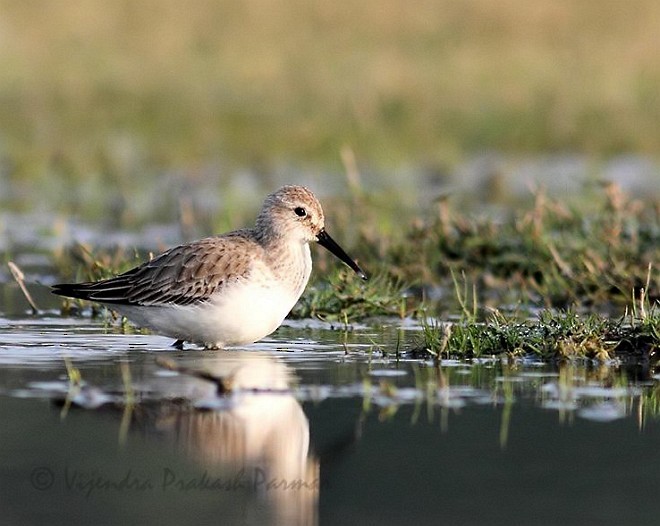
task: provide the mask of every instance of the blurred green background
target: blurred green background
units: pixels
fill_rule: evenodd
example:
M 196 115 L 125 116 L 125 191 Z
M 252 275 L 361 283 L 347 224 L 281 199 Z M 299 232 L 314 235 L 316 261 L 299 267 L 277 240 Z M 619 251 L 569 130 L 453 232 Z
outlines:
M 360 170 L 403 181 L 413 171 L 441 178 L 483 151 L 516 157 L 566 153 L 597 160 L 630 153 L 655 163 L 660 151 L 660 3 L 655 0 L 497 0 L 337 0 L 332 2 L 248 0 L 235 1 L 109 0 L 23 1 L 0 0 L 0 192 L 5 207 L 44 206 L 76 211 L 87 202 L 96 211 L 99 200 L 125 201 L 141 192 L 161 191 L 173 171 L 194 185 L 212 181 L 211 188 L 235 184 L 250 191 L 255 183 L 269 190 L 280 178 L 292 182 L 337 180 L 355 160 Z

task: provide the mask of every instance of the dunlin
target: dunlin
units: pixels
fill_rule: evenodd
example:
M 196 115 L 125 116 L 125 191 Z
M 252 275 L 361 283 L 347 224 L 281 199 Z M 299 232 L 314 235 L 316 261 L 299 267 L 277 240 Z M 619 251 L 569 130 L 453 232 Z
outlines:
M 181 347 L 185 341 L 215 348 L 252 343 L 268 335 L 278 328 L 300 297 L 308 281 L 312 266 L 309 244 L 315 240 L 344 262 L 365 280 L 365 273 L 328 234 L 324 227 L 324 213 L 318 200 L 309 189 L 299 186 L 284 186 L 266 198 L 253 228 L 243 229 L 177 246 L 134 268 L 113 278 L 96 282 L 54 285 L 54 294 L 94 301 L 107 305 L 140 326 L 176 339 L 175 345 Z

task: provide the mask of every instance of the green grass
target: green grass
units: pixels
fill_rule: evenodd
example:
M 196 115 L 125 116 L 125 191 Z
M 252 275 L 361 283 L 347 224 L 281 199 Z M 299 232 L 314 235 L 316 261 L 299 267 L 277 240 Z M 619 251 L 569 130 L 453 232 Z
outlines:
M 291 317 L 296 318 L 317 318 L 328 321 L 337 321 L 347 323 L 380 316 L 403 318 L 415 313 L 418 308 L 417 302 L 412 303 L 405 293 L 406 289 L 404 285 L 392 280 L 384 273 L 371 277 L 367 283 L 355 276 L 351 270 L 340 268 L 328 276 L 324 276 L 323 281 L 319 280 L 307 290 L 292 312 Z
M 621 310 L 629 301 L 631 291 L 656 299 L 660 298 L 660 284 L 658 263 L 660 259 L 660 204 L 630 198 L 612 184 L 587 201 L 588 205 L 568 206 L 561 201 L 548 198 L 541 190 L 533 206 L 514 210 L 508 217 L 497 219 L 487 216 L 472 217 L 463 213 L 446 200 L 440 202 L 437 215 L 413 224 L 404 237 L 392 242 L 387 249 L 387 261 L 391 274 L 401 280 L 453 290 L 456 286 L 453 276 L 463 274 L 474 289 L 475 299 L 482 306 L 500 309 L 502 305 L 524 304 L 539 307 L 567 309 L 572 307 L 589 308 L 601 314 L 611 308 Z
M 656 364 L 660 359 L 660 302 L 650 303 L 647 297 L 641 296 L 637 305 L 620 318 L 614 319 L 596 314 L 578 314 L 574 310 L 562 311 L 543 310 L 535 320 L 521 321 L 512 316 L 508 317 L 496 310 L 486 322 L 477 322 L 474 317 L 467 316 L 457 323 L 423 321 L 422 335 L 413 353 L 426 353 L 438 360 L 444 358 L 475 358 L 506 355 L 511 358 L 531 357 L 542 360 L 578 360 L 589 359 L 606 362 L 617 358 L 626 361 L 638 361 Z
M 607 321 L 595 315 L 582 318 L 572 312 L 560 313 L 551 313 L 547 311 L 535 322 L 520 322 L 495 316 L 487 323 L 426 323 L 423 327 L 423 334 L 418 351 L 425 351 L 436 358 L 476 358 L 495 355 L 507 355 L 512 357 L 535 356 L 540 359 L 563 357 L 573 357 L 606 359 L 610 357 L 610 347 L 605 342 Z

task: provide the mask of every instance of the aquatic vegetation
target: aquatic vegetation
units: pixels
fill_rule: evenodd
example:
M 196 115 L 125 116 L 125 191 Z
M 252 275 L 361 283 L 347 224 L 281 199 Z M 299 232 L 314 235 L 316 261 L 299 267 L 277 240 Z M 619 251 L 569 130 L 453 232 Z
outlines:
M 461 321 L 456 323 L 444 322 L 425 322 L 416 352 L 424 351 L 437 358 L 448 357 L 470 358 L 505 354 L 511 357 L 531 357 L 556 360 L 591 359 L 606 361 L 618 358 L 628 360 L 632 358 L 657 361 L 660 348 L 660 310 L 656 304 L 642 323 L 630 315 L 616 321 L 596 314 L 580 315 L 575 310 L 561 311 L 543 310 L 535 320 L 518 321 L 495 311 L 488 322 Z
M 476 286 L 472 288 L 471 296 L 463 274 L 463 287 L 452 272 L 457 302 L 462 308 L 460 320 L 456 323 L 422 320 L 422 336 L 415 352 L 425 351 L 439 360 L 444 356 L 467 358 L 505 354 L 512 357 L 531 357 L 556 360 L 593 359 L 603 362 L 617 358 L 628 360 L 634 359 L 657 362 L 660 349 L 660 300 L 650 300 L 648 292 L 651 282 L 652 266 L 648 265 L 646 282 L 636 297 L 634 289 L 631 305 L 619 320 L 593 312 L 586 314 L 580 313 L 573 307 L 567 310 L 542 309 L 534 320 L 521 319 L 518 313 L 507 315 L 494 308 L 485 322 L 480 320 Z

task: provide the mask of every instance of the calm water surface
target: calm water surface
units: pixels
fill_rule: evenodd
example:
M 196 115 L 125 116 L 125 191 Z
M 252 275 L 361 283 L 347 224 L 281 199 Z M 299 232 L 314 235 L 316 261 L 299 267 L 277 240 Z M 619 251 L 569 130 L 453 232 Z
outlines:
M 347 333 L 313 322 L 282 327 L 269 339 L 253 346 L 222 351 L 172 350 L 169 339 L 143 334 L 122 334 L 98 320 L 63 318 L 55 312 L 41 317 L 11 316 L 0 318 L 0 500 L 4 524 L 143 524 L 402 524 L 657 524 L 656 492 L 660 478 L 660 428 L 657 412 L 657 380 L 645 369 L 581 364 L 553 367 L 532 361 L 509 363 L 494 359 L 471 362 L 444 361 L 439 369 L 426 360 L 394 357 L 394 329 L 361 327 Z M 194 371 L 204 371 L 233 385 L 231 395 L 218 395 L 218 382 L 198 378 Z M 163 359 L 191 370 L 175 372 L 162 365 Z M 405 346 L 411 346 L 417 331 L 405 330 Z M 68 371 L 78 371 L 82 381 L 72 385 Z

